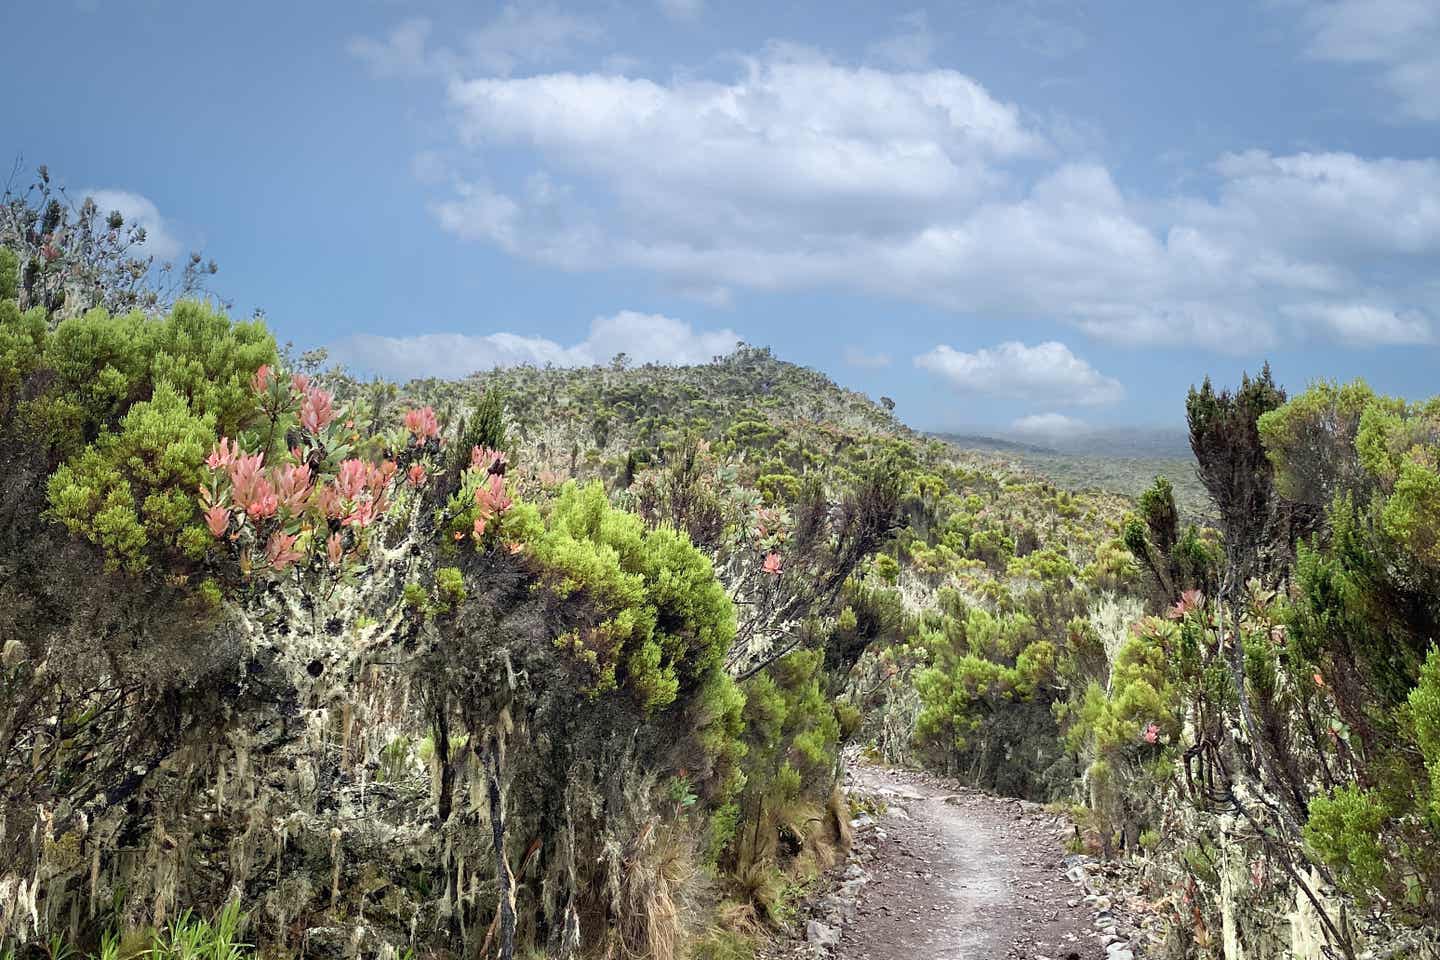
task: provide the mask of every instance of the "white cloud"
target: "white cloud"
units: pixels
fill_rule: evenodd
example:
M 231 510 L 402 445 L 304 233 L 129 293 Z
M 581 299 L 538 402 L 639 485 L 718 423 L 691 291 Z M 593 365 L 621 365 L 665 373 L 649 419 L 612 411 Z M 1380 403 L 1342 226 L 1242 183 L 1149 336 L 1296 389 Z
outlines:
M 1435 334 L 1429 319 L 1418 310 L 1397 310 L 1375 303 L 1319 303 L 1288 306 L 1284 312 L 1302 321 L 1311 321 L 1326 329 L 1336 340 L 1352 346 L 1365 347 L 1380 345 L 1419 345 L 1435 343 Z
M 154 203 L 143 195 L 129 191 L 114 189 L 85 190 L 81 195 L 93 198 L 102 216 L 116 210 L 121 213 L 127 225 L 137 225 L 145 228 L 146 240 L 135 252 L 143 256 L 152 256 L 158 261 L 174 260 L 182 253 L 182 246 Z
M 853 367 L 864 369 L 880 369 L 889 367 L 892 363 L 892 357 L 885 353 L 872 353 L 856 346 L 846 346 L 843 351 L 843 359 L 846 364 Z
M 346 43 L 347 52 L 365 63 L 374 75 L 384 77 L 435 72 L 444 72 L 446 65 L 435 60 L 427 45 L 433 24 L 426 18 L 413 18 L 401 22 L 384 38 L 379 40 L 360 36 L 351 37 Z
M 1013 421 L 1011 428 L 1012 432 L 1028 437 L 1038 439 L 1049 439 L 1068 438 L 1090 432 L 1090 426 L 1082 420 L 1057 413 L 1052 412 L 1026 416 Z
M 586 366 L 607 363 L 618 353 L 627 353 L 632 363 L 699 364 L 733 351 L 740 338 L 732 329 L 697 331 L 689 323 L 657 314 L 644 314 L 628 310 L 593 320 L 588 338 L 568 347 L 550 339 L 503 332 L 485 335 L 431 334 L 397 337 L 362 334 L 351 336 L 330 347 L 333 357 L 353 368 L 403 379 L 419 377 L 459 378 L 481 370 L 521 365 Z
M 1440 303 L 1414 286 L 1440 251 L 1440 162 L 1322 153 L 1279 155 L 1256 151 L 1227 154 L 1213 165 L 1214 190 L 1169 196 L 1128 195 L 1098 163 L 1069 159 L 1053 118 L 1042 125 L 958 71 L 845 65 L 812 50 L 776 45 L 741 61 L 736 76 L 718 81 L 685 74 L 662 81 L 610 72 L 546 72 L 523 76 L 451 74 L 444 85 L 462 150 L 517 150 L 534 173 L 450 182 L 429 206 L 442 229 L 524 258 L 570 270 L 633 269 L 662 276 L 670 287 L 715 304 L 742 290 L 841 289 L 932 304 L 965 316 L 1056 319 L 1111 342 L 1252 353 L 1281 344 L 1286 305 L 1364 303 L 1376 287 L 1434 314 Z M 1305 335 L 1354 341 L 1335 323 L 1313 322 L 1295 328 Z
M 459 36 L 454 45 L 432 46 L 433 22 L 423 17 L 402 21 L 385 38 L 351 37 L 345 47 L 351 55 L 365 62 L 375 76 L 457 76 L 468 70 L 504 76 L 523 64 L 553 63 L 565 60 L 578 48 L 603 38 L 603 30 L 590 20 L 547 5 L 511 4 L 502 7 L 496 17 L 484 26 Z
M 1400 115 L 1416 121 L 1440 121 L 1440 99 L 1435 95 L 1440 86 L 1440 5 L 1432 0 L 1309 0 L 1302 12 L 1302 25 L 1309 37 L 1308 53 L 1316 59 L 1378 68 L 1382 85 L 1396 98 Z
M 1073 405 L 1101 405 L 1117 403 L 1125 391 L 1119 381 L 1103 375 L 1084 360 L 1074 355 L 1066 345 L 1055 341 L 1044 342 L 1032 347 L 1017 341 L 1008 341 L 994 348 L 965 353 L 943 344 L 915 358 L 914 365 L 940 376 L 960 391 L 1032 401 Z
M 694 20 L 700 16 L 704 8 L 704 0 L 657 0 L 657 4 L 664 15 L 674 20 Z

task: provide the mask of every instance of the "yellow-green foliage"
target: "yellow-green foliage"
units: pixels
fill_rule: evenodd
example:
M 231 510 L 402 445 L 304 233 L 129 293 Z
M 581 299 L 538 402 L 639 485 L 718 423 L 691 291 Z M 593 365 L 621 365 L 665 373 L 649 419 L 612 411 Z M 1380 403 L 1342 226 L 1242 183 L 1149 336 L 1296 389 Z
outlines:
M 597 689 L 626 688 L 649 709 L 660 709 L 675 701 L 682 684 L 695 685 L 718 667 L 735 634 L 735 613 L 710 564 L 684 534 L 666 526 L 648 531 L 640 517 L 612 507 L 600 483 L 580 486 L 570 482 L 550 506 L 542 529 L 527 530 L 530 547 L 545 570 L 546 582 L 562 597 L 580 591 L 601 613 L 598 627 L 560 638 L 596 671 Z
M 1430 813 L 1440 825 L 1440 650 L 1432 649 L 1422 671 L 1420 681 L 1408 698 L 1409 719 L 1416 743 L 1427 766 L 1431 781 Z
M 160 383 L 152 399 L 133 404 L 115 429 L 104 433 L 69 462 L 60 466 L 50 479 L 48 489 L 52 512 L 72 533 L 102 548 L 108 568 L 138 573 L 150 564 L 148 549 L 170 549 L 195 558 L 202 555 L 211 538 L 200 521 L 193 494 L 200 481 L 202 461 L 215 439 L 214 414 L 196 415 L 187 401 L 166 382 Z
M 1365 902 L 1381 886 L 1389 869 L 1386 852 L 1381 839 L 1381 830 L 1390 813 L 1379 794 L 1353 786 L 1347 786 L 1313 798 L 1309 806 L 1309 818 L 1304 828 L 1305 839 L 1324 862 L 1336 871 L 1338 880 L 1347 891 Z
M 274 341 L 261 323 L 235 323 L 200 303 L 182 302 L 165 318 L 151 318 L 137 312 L 115 317 L 99 309 L 61 322 L 51 331 L 39 310 L 20 314 L 13 300 L 0 301 L 0 415 L 13 415 L 26 436 L 65 461 L 50 478 L 48 489 L 52 513 L 76 535 L 101 547 L 109 567 L 139 573 L 159 554 L 198 555 L 207 541 L 193 500 L 204 455 L 219 435 L 235 435 L 257 411 L 249 380 L 258 367 L 275 359 Z M 20 391 L 26 380 L 38 387 Z

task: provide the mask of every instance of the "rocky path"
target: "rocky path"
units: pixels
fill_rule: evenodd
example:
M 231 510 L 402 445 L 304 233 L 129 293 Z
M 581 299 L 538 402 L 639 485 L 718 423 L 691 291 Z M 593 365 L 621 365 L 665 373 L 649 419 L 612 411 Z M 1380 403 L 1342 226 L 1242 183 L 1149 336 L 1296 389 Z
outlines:
M 808 953 L 849 960 L 1132 960 L 1135 955 L 1110 918 L 1108 899 L 1093 891 L 1083 865 L 1066 858 L 1062 843 L 1066 826 L 1039 806 L 948 786 L 923 774 L 860 765 L 851 773 L 851 795 L 871 796 L 885 806 L 882 814 L 857 818 L 855 848 L 837 889 L 814 905 L 807 929 Z

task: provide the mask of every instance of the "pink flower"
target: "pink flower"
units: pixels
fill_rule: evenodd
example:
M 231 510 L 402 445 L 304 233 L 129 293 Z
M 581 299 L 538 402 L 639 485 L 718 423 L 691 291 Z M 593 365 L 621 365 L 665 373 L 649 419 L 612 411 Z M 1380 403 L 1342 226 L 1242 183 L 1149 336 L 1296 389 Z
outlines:
M 277 496 L 269 481 L 260 472 L 263 461 L 263 454 L 255 454 L 250 456 L 238 455 L 229 466 L 228 471 L 232 486 L 232 493 L 235 503 L 253 519 L 263 519 L 274 515 L 279 505 Z
M 1183 592 L 1180 599 L 1167 613 L 1167 618 L 1175 620 L 1183 619 L 1186 615 L 1202 606 L 1204 602 L 1204 595 L 1198 590 L 1191 589 Z
M 219 538 L 223 536 L 228 528 L 229 522 L 229 511 L 220 505 L 214 505 L 205 511 L 207 526 L 214 537 Z
M 341 463 L 339 472 L 335 482 L 338 493 L 342 498 L 352 500 L 357 499 L 367 488 L 368 465 L 363 461 L 356 459 L 347 459 Z
M 481 470 L 488 473 L 503 473 L 508 461 L 507 456 L 501 451 L 475 446 L 472 450 L 472 469 Z
M 477 539 L 482 537 L 489 521 L 503 513 L 514 503 L 505 491 L 503 478 L 498 474 L 490 474 L 488 480 L 476 488 L 474 496 L 476 505 L 476 516 L 473 527 L 474 534 Z
M 357 502 L 348 514 L 343 518 L 342 523 L 347 526 L 362 528 L 368 527 L 375 520 L 377 515 L 376 504 L 372 500 L 365 499 Z
M 309 388 L 309 378 L 303 374 L 292 374 L 291 382 L 292 390 L 300 394 L 305 394 Z
M 404 420 L 406 428 L 411 432 L 416 443 L 422 443 L 428 439 L 439 436 L 439 426 L 432 407 L 428 406 L 422 408 L 409 410 L 406 414 Z
M 1152 722 L 1146 728 L 1143 734 L 1144 739 L 1147 743 L 1154 744 L 1158 741 L 1160 730 L 1157 724 Z
M 407 476 L 408 481 L 412 487 L 420 487 L 426 482 L 427 476 L 427 472 L 424 464 L 416 463 L 411 466 L 408 471 Z
M 512 501 L 505 491 L 503 478 L 498 474 L 491 474 L 488 481 L 477 487 L 475 493 L 475 501 L 482 511 L 490 516 L 497 515 L 504 512 L 512 505 Z
M 274 380 L 271 368 L 268 364 L 262 364 L 252 377 L 251 384 L 253 391 L 258 394 L 265 393 L 269 388 Z
M 303 428 L 312 434 L 316 434 L 335 419 L 331 394 L 317 387 L 306 390 L 300 413 L 300 421 Z
M 213 470 L 223 468 L 228 468 L 241 453 L 238 443 L 233 443 L 222 436 L 213 447 L 205 462 L 207 467 Z
M 297 537 L 277 530 L 269 538 L 266 548 L 266 560 L 278 571 L 283 571 L 291 564 L 301 559 L 303 555 L 293 548 Z
M 343 558 L 344 554 L 342 536 L 338 533 L 332 533 L 327 539 L 326 544 L 327 558 L 332 566 L 339 566 Z
M 275 479 L 276 492 L 280 505 L 292 513 L 297 513 L 303 510 L 311 491 L 310 467 L 305 464 L 290 464 L 278 469 Z
M 763 564 L 763 569 L 765 573 L 776 576 L 780 575 L 782 568 L 782 559 L 779 553 L 771 552 L 766 557 Z
M 320 484 L 313 488 L 311 499 L 311 505 L 320 513 L 330 519 L 337 519 L 341 517 L 343 512 L 341 498 L 334 485 L 330 484 Z

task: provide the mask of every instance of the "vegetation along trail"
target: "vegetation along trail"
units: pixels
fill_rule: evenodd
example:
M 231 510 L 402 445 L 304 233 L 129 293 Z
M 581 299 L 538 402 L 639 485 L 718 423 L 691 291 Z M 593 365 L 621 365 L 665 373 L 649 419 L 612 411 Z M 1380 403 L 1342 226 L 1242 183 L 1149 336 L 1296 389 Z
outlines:
M 867 878 L 835 955 L 842 960 L 998 960 L 1002 958 L 1103 958 L 1107 952 L 1090 927 L 1091 912 L 1067 875 L 1055 818 L 1036 805 L 966 790 L 958 793 L 942 780 L 922 774 L 863 765 L 853 773 L 852 791 L 876 798 L 881 814 L 858 818 L 856 849 L 861 874 Z

